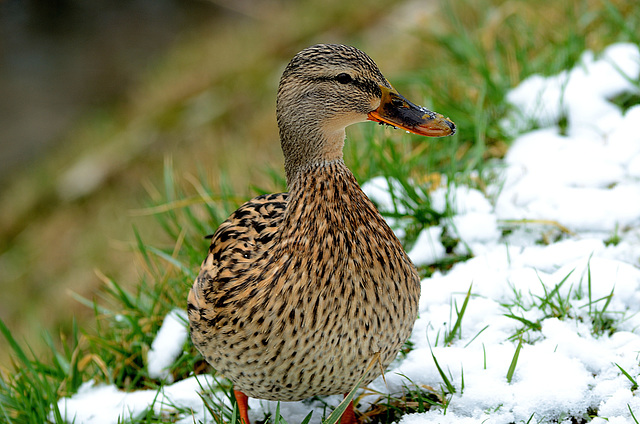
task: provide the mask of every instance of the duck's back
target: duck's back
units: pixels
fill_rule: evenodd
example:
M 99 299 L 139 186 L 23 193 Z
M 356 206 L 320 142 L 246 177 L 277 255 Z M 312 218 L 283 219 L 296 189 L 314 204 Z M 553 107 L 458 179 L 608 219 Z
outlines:
M 374 354 L 379 352 L 382 366 L 387 367 L 410 334 L 417 314 L 419 283 L 416 271 L 393 233 L 343 164 L 311 169 L 289 194 L 262 196 L 245 204 L 220 226 L 213 239 L 209 254 L 189 296 L 189 312 L 194 343 L 216 370 L 232 381 L 237 389 L 252 397 L 279 400 L 298 400 L 313 396 L 348 392 L 362 375 Z M 365 380 L 369 382 L 380 373 L 380 367 L 374 367 Z

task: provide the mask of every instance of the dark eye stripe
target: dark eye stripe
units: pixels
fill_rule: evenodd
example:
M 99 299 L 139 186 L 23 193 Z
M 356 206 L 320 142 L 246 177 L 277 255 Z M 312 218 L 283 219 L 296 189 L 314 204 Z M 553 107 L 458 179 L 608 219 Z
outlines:
M 349 76 L 350 80 L 348 83 L 352 84 L 356 87 L 363 91 L 375 96 L 380 97 L 381 93 L 378 83 L 377 83 L 372 80 L 368 79 L 361 80 L 357 79 L 353 79 L 349 74 L 343 73 L 348 76 Z M 338 81 L 338 76 L 342 75 L 342 73 L 334 77 L 328 76 L 321 76 L 305 77 L 301 76 L 301 78 L 305 80 L 310 82 L 323 81 Z

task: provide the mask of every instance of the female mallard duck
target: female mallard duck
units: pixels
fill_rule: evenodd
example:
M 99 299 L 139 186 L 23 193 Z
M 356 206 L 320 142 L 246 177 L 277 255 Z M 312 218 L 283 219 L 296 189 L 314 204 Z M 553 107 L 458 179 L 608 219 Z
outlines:
M 418 273 L 397 238 L 362 190 L 342 159 L 346 126 L 366 120 L 384 123 L 426 136 L 444 136 L 454 134 L 455 126 L 449 119 L 409 102 L 394 89 L 367 55 L 355 48 L 342 45 L 321 44 L 310 47 L 297 54 L 285 69 L 280 82 L 277 99 L 277 117 L 289 192 L 256 197 L 243 205 L 216 230 L 204 263 L 187 299 L 192 342 L 211 365 L 233 383 L 242 420 L 248 424 L 247 396 L 271 400 L 294 401 L 317 395 L 348 393 L 365 372 L 374 355 L 378 354 L 382 367 L 387 367 L 410 335 L 416 318 L 420 289 Z M 363 381 L 366 385 L 380 374 L 380 366 L 371 367 Z M 353 410 L 351 405 L 341 420 L 354 422 Z

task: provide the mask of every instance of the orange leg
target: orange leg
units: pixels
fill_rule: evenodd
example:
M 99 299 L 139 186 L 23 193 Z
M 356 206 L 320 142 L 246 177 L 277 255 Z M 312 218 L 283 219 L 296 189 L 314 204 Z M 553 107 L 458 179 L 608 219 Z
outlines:
M 353 402 L 350 402 L 343 414 L 341 418 L 341 424 L 358 424 L 358 422 L 355 416 L 354 405 L 353 407 Z
M 250 424 L 248 413 L 248 396 L 242 392 L 234 389 L 234 396 L 235 396 L 239 414 L 240 416 L 241 424 Z

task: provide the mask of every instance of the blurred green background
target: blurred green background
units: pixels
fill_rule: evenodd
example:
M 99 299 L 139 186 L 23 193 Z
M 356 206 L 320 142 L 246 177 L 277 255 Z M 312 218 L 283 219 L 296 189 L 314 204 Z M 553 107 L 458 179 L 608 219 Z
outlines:
M 418 103 L 441 95 L 452 108 L 439 111 L 452 117 L 467 115 L 491 93 L 479 89 L 477 69 L 487 69 L 483 81 L 501 86 L 494 93 L 513 86 L 544 62 L 549 74 L 572 64 L 584 48 L 599 50 L 624 34 L 624 25 L 614 31 L 613 20 L 639 19 L 635 0 L 595 1 L 495 1 L 375 0 L 371 1 L 215 0 L 0 0 L 0 316 L 18 340 L 26 340 L 37 352 L 41 330 L 67 331 L 74 316 L 82 322 L 94 313 L 75 299 L 72 292 L 94 300 L 106 274 L 124 287 L 137 285 L 144 266 L 135 249 L 134 227 L 145 242 L 165 248 L 175 245 L 143 209 L 152 201 L 162 199 L 163 169 L 169 162 L 183 182 L 195 192 L 203 175 L 214 186 L 224 180 L 240 197 L 252 196 L 251 186 L 279 191 L 279 183 L 271 176 L 283 174 L 274 110 L 278 78 L 289 59 L 299 50 L 318 41 L 352 44 L 369 53 L 396 88 Z M 504 153 L 508 140 L 487 132 L 481 157 L 498 157 Z M 456 42 L 465 39 L 478 48 L 478 63 L 456 63 Z M 477 143 L 476 134 L 459 135 L 461 156 Z M 424 87 L 420 77 L 432 69 L 441 86 Z M 5 341 L 0 339 L 0 365 L 7 363 Z M 451 43 L 442 42 L 453 33 L 460 37 Z
M 165 161 L 170 157 L 178 173 L 186 178 L 204 172 L 214 185 L 223 174 L 241 196 L 249 195 L 249 184 L 270 188 L 269 166 L 281 173 L 281 161 L 274 110 L 277 82 L 284 65 L 296 51 L 316 41 L 363 43 L 367 29 L 378 24 L 395 2 L 369 2 L 364 8 L 350 2 L 238 1 L 174 0 L 88 1 L 70 0 L 0 0 L 0 288 L 0 315 L 18 340 L 24 339 L 38 351 L 41 330 L 67 330 L 74 315 L 82 321 L 94 313 L 74 299 L 72 292 L 93 300 L 102 282 L 100 276 L 104 273 L 125 286 L 137 284 L 142 269 L 135 252 L 134 226 L 146 242 L 162 246 L 175 242 L 161 238 L 153 218 L 135 213 L 157 194 Z M 6 361 L 4 339 L 0 341 L 0 363 Z

